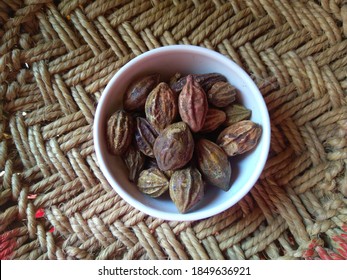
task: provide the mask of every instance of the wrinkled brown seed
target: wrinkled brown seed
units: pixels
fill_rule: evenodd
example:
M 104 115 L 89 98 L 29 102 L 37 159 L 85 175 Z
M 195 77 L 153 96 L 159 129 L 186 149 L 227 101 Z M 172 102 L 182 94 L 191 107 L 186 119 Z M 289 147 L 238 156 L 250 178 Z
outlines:
M 131 85 L 129 87 L 126 91 L 123 98 L 123 105 L 125 110 L 130 111 L 139 111 L 144 109 L 145 105 L 146 99 L 150 92 L 156 87 L 159 82 L 160 74 L 155 73 L 144 77 L 135 82 Z
M 193 132 L 198 132 L 203 127 L 208 109 L 208 104 L 206 94 L 202 88 L 192 75 L 189 75 L 186 80 L 186 83 L 183 88 L 178 98 L 178 107 L 180 116 L 183 121 L 188 124 L 188 125 Z
M 158 134 L 156 131 L 146 119 L 141 117 L 137 117 L 136 119 L 135 136 L 136 142 L 139 149 L 144 155 L 155 158 L 154 157 L 153 151 L 153 147 L 156 137 L 157 139 Z
M 194 146 L 194 140 L 188 126 L 183 122 L 179 122 L 170 125 L 165 129 L 162 132 L 157 138 L 154 144 L 153 151 L 159 167 L 162 171 L 175 170 L 184 167 L 191 159 L 193 154 Z
M 219 146 L 213 142 L 209 140 L 205 139 L 201 139 L 197 142 L 196 147 L 197 161 L 198 167 L 204 178 L 207 181 L 211 184 L 225 191 L 230 190 L 231 170 L 230 163 L 226 153 Z
M 146 100 L 145 107 L 145 111 L 146 117 L 148 121 L 158 133 L 159 133 L 176 119 L 178 113 L 177 102 L 177 96 L 165 82 L 161 82 L 154 88 L 148 96 Z
M 216 141 L 219 146 L 225 151 L 228 156 L 232 156 L 244 153 L 253 149 L 257 144 L 261 135 L 262 131 L 261 126 L 249 120 L 243 120 L 232 125 L 226 128 L 221 132 Z
M 139 190 L 143 193 L 152 197 L 158 197 L 160 196 L 168 190 L 169 186 L 169 182 L 165 175 L 157 168 L 154 167 L 149 169 L 144 170 L 140 173 L 137 185 Z
M 224 123 L 226 119 L 226 115 L 224 111 L 213 108 L 209 108 L 207 112 L 206 118 L 203 126 L 200 131 L 201 132 L 205 133 L 212 132 L 218 128 L 218 127 Z
M 136 145 L 130 145 L 128 149 L 126 151 L 124 155 L 124 161 L 126 166 L 127 166 L 129 173 L 129 180 L 133 182 L 136 182 L 139 174 L 142 170 L 144 166 L 145 161 L 145 157 L 142 152 L 138 149 Z
M 178 209 L 180 213 L 186 213 L 194 207 L 200 202 L 204 195 L 204 183 L 202 177 L 200 173 L 197 169 L 192 167 L 187 168 L 178 170 L 173 173 L 170 180 L 169 185 L 169 190 L 170 196 L 172 200 L 175 204 Z
M 108 119 L 107 126 L 107 140 L 108 148 L 111 153 L 115 155 L 122 155 L 126 151 L 130 144 L 133 136 L 133 131 L 134 129 L 132 116 L 123 110 L 118 110 Z
M 238 91 L 237 90 L 236 88 L 227 82 L 226 82 L 221 81 L 214 84 L 213 85 L 207 93 L 207 98 L 209 103 L 217 107 L 222 108 L 227 106 L 234 102 Z
M 224 110 L 226 114 L 226 120 L 224 124 L 225 126 L 229 126 L 238 122 L 249 119 L 251 116 L 251 110 L 250 110 L 239 104 L 234 104 L 227 106 Z

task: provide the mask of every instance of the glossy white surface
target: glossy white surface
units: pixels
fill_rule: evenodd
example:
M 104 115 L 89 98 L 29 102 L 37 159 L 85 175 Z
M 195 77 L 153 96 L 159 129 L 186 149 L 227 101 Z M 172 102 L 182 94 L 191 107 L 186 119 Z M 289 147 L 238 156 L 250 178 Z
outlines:
M 168 220 L 174 220 L 187 221 L 203 219 L 217 214 L 231 207 L 249 192 L 260 175 L 266 162 L 270 144 L 270 122 L 266 105 L 258 89 L 250 77 L 236 64 L 226 57 L 216 52 L 203 48 L 195 46 L 178 45 L 158 48 L 147 52 L 135 58 L 122 67 L 110 81 L 103 93 L 99 101 L 95 116 L 93 133 L 95 150 L 98 162 L 103 173 L 110 184 L 121 197 L 134 207 L 152 216 Z M 240 90 L 241 94 L 237 99 L 253 112 L 251 120 L 261 125 L 263 130 L 260 141 L 254 150 L 244 155 L 231 159 L 232 171 L 232 185 L 229 191 L 225 192 L 212 186 L 207 186 L 205 196 L 196 208 L 185 214 L 180 214 L 167 194 L 160 198 L 151 198 L 139 192 L 134 184 L 130 183 L 127 178 L 127 171 L 121 159 L 108 153 L 106 146 L 105 131 L 108 117 L 122 105 L 122 96 L 128 85 L 136 78 L 156 71 L 161 74 L 163 79 L 167 79 L 175 73 L 179 72 L 184 74 L 217 72 L 223 74 L 228 80 L 232 84 Z

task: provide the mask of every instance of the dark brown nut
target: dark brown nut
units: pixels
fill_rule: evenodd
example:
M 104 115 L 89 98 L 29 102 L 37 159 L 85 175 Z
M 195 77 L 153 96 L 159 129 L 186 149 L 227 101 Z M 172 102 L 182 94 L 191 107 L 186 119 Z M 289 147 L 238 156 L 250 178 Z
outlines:
M 207 92 L 208 92 L 215 83 L 220 82 L 225 82 L 227 81 L 225 77 L 222 75 L 218 73 L 213 73 L 209 74 L 205 74 L 205 77 L 203 74 L 201 78 L 199 77 L 197 78 L 199 83 L 206 93 Z
M 137 179 L 139 174 L 142 170 L 144 166 L 145 161 L 145 157 L 142 152 L 140 152 L 136 145 L 130 145 L 124 155 L 124 161 L 126 166 L 127 166 L 129 173 L 129 180 L 135 183 Z
M 230 189 L 231 171 L 232 173 L 230 163 L 226 154 L 218 145 L 213 142 L 206 139 L 201 139 L 197 142 L 196 147 L 197 161 L 198 167 L 203 176 L 204 180 L 217 187 L 227 192 Z
M 118 110 L 108 119 L 107 126 L 107 141 L 108 149 L 112 154 L 117 155 L 122 155 L 126 151 L 130 144 L 133 136 L 133 119 L 131 115 L 127 113 L 123 110 Z
M 208 109 L 208 104 L 206 94 L 198 82 L 194 79 L 192 75 L 189 75 L 186 80 L 186 83 L 183 88 L 178 98 L 178 107 L 181 118 L 190 128 L 194 133 L 200 131 L 204 124 L 206 116 Z
M 194 142 L 192 134 L 190 131 L 188 126 L 183 122 L 179 122 L 170 125 L 165 129 L 162 132 L 157 138 L 154 144 L 153 151 L 159 168 L 164 171 L 175 170 L 184 167 L 191 159 L 193 154 L 194 148 Z
M 155 130 L 159 133 L 166 127 L 172 123 L 176 119 L 178 112 L 177 103 L 177 99 L 176 95 L 170 88 L 166 83 L 162 82 L 156 86 L 151 92 L 148 96 L 146 101 L 145 108 L 145 112 L 147 120 L 149 121 Z
M 135 136 L 136 142 L 139 149 L 144 155 L 154 158 L 153 149 L 154 142 L 158 135 L 156 131 L 147 120 L 141 117 L 137 117 L 136 119 Z
M 211 88 L 214 83 L 221 81 L 226 81 L 226 78 L 222 75 L 218 73 L 207 73 L 205 74 L 191 74 L 204 90 L 206 92 Z M 175 82 L 171 84 L 171 87 L 174 92 L 179 93 L 183 88 L 186 83 L 186 80 L 188 76 L 184 76 Z
M 222 108 L 227 106 L 231 104 L 231 103 L 235 101 L 238 90 L 233 86 L 230 83 L 221 81 L 214 84 L 211 88 L 207 93 L 208 102 L 212 105 L 216 107 Z
M 257 144 L 262 132 L 262 129 L 260 125 L 253 122 L 249 120 L 243 120 L 232 125 L 224 129 L 220 134 L 217 139 L 216 143 L 225 151 L 228 156 L 232 156 L 245 153 L 245 152 L 249 151 L 254 148 Z
M 240 121 L 244 120 L 248 120 L 251 116 L 251 110 L 250 110 L 239 104 L 232 104 L 223 109 L 226 114 L 226 120 L 224 124 L 225 126 L 229 126 Z
M 151 169 L 144 170 L 140 173 L 137 185 L 138 189 L 143 193 L 148 195 L 152 197 L 158 197 L 160 196 L 168 190 L 169 186 L 169 182 L 165 175 L 157 168 L 149 168 Z
M 211 132 L 217 129 L 220 125 L 224 123 L 226 119 L 226 115 L 224 111 L 212 108 L 209 108 L 208 110 L 204 124 L 200 132 L 202 132 L 206 133 Z
M 128 88 L 125 93 L 123 99 L 123 105 L 125 110 L 130 111 L 140 111 L 144 109 L 145 105 L 146 99 L 150 92 L 156 87 L 159 82 L 160 76 L 159 74 L 151 74 L 140 79 L 128 87 Z
M 202 177 L 200 173 L 197 169 L 192 167 L 188 167 L 188 168 L 175 171 L 172 175 L 170 181 L 169 186 L 169 190 L 170 196 L 180 213 L 186 213 L 194 207 L 200 202 L 204 195 L 204 183 Z

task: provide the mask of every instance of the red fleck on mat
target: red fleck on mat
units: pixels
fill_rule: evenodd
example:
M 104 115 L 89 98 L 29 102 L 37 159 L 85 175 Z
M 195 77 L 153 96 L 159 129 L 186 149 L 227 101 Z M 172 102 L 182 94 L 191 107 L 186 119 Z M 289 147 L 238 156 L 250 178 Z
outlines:
M 14 251 L 16 248 L 17 244 L 16 240 L 18 233 L 18 229 L 13 229 L 15 230 L 9 231 L 1 235 L 0 236 L 0 259 L 3 260 L 12 259 L 13 255 L 14 255 Z

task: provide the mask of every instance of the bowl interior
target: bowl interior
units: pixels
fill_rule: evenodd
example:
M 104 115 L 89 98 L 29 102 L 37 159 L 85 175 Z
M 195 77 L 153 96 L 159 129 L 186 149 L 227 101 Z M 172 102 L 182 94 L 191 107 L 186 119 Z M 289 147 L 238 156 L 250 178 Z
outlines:
M 95 150 L 100 167 L 110 184 L 125 200 L 136 208 L 152 216 L 168 220 L 195 220 L 209 217 L 229 208 L 241 199 L 252 187 L 262 171 L 268 154 L 270 139 L 270 127 L 267 109 L 259 91 L 248 75 L 237 65 L 219 53 L 198 47 L 188 46 L 170 46 L 153 50 L 135 58 L 118 71 L 105 89 L 99 102 L 95 118 L 94 131 Z M 161 74 L 163 80 L 167 80 L 174 74 L 178 72 L 184 74 L 217 72 L 223 74 L 229 82 L 239 89 L 241 93 L 237 100 L 252 111 L 251 120 L 261 125 L 263 130 L 260 141 L 254 150 L 244 155 L 231 159 L 232 171 L 232 186 L 228 193 L 211 186 L 207 186 L 204 198 L 199 205 L 186 214 L 180 214 L 168 195 L 158 198 L 152 198 L 139 192 L 134 184 L 129 182 L 127 169 L 120 158 L 112 155 L 107 151 L 105 135 L 107 119 L 114 112 L 122 106 L 123 94 L 130 83 L 139 77 L 156 71 Z

